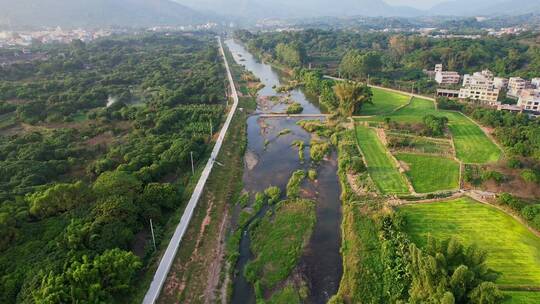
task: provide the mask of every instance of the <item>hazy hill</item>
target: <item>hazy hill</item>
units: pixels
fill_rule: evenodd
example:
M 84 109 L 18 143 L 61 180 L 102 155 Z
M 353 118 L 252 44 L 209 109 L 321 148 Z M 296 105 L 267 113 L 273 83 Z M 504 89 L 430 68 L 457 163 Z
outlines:
M 235 16 L 250 17 L 253 19 L 264 18 L 291 18 L 306 17 L 329 16 L 353 16 L 357 15 L 370 16 L 412 16 L 420 14 L 420 11 L 406 7 L 397 7 L 386 4 L 383 0 L 279 0 L 175 0 L 182 4 L 200 10 L 210 11 L 218 14 Z
M 466 16 L 483 15 L 515 15 L 526 14 L 536 12 L 540 12 L 540 0 L 474 0 L 476 1 L 468 0 L 454 0 L 445 2 L 435 6 L 429 11 L 431 14 L 444 15 Z
M 181 25 L 205 22 L 209 18 L 194 10 L 169 0 L 37 0 L 0 0 L 0 24 L 4 24 L 31 26 L 105 26 L 109 25 L 130 26 L 175 25 Z

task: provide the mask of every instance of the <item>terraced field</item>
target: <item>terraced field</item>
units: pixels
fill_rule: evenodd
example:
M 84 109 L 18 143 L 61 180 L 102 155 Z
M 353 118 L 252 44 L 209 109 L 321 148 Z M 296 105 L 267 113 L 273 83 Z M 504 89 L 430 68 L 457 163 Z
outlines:
M 372 88 L 374 101 L 373 105 L 367 104 L 362 108 L 361 115 L 367 115 L 365 116 L 374 115 L 379 115 L 387 113 L 390 113 L 397 108 L 401 106 L 405 105 L 409 102 L 410 98 L 409 96 L 375 88 Z
M 531 233 L 528 229 L 513 218 L 493 207 L 482 204 L 467 198 L 463 198 L 451 201 L 427 204 L 410 205 L 399 208 L 399 212 L 405 217 L 406 223 L 405 229 L 413 241 L 421 246 L 425 244 L 428 234 L 438 239 L 445 239 L 454 236 L 465 244 L 476 244 L 488 253 L 488 265 L 493 269 L 501 273 L 497 283 L 507 287 L 528 286 L 540 287 L 540 238 Z
M 444 116 L 448 117 L 450 130 L 452 134 L 458 159 L 466 163 L 485 163 L 499 160 L 502 155 L 500 150 L 486 135 L 477 125 L 461 113 L 449 111 L 440 111 L 436 110 L 432 101 L 418 98 L 414 98 L 411 104 L 391 114 L 359 119 L 361 121 L 371 121 L 382 122 L 387 117 L 398 122 L 418 123 L 422 121 L 423 117 L 427 115 Z
M 453 190 L 459 188 L 459 174 L 460 166 L 456 161 L 450 158 L 445 158 L 441 156 L 403 153 L 400 153 L 395 156 L 400 161 L 405 163 L 408 168 L 406 173 L 416 192 L 421 193 L 427 193 L 445 190 Z
M 356 130 L 358 142 L 366 160 L 369 174 L 378 188 L 383 194 L 406 194 L 409 192 L 407 183 L 405 177 L 401 174 L 387 149 L 379 140 L 374 130 L 363 126 L 357 126 Z

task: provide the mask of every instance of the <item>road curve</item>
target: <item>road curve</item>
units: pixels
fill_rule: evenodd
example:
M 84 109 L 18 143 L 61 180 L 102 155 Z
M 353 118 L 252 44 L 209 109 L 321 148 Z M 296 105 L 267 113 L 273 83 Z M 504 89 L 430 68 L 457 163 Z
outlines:
M 204 169 L 188 203 L 179 223 L 168 245 L 156 271 L 150 286 L 143 300 L 143 304 L 154 304 L 157 300 L 161 290 L 165 282 L 183 237 L 186 232 L 195 209 L 203 191 L 205 185 L 213 167 L 215 160 L 219 153 L 229 127 L 238 105 L 238 97 L 237 93 L 227 59 L 224 52 L 221 38 L 217 36 L 220 52 L 223 57 L 234 103 L 231 108 L 226 120 L 220 132 L 217 140 L 210 157 Z

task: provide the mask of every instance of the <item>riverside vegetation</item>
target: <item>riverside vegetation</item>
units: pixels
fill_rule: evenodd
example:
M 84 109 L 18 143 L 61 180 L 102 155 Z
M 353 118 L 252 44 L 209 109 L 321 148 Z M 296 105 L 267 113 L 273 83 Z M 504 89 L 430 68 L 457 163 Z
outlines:
M 518 168 L 522 168 L 527 179 L 535 181 L 535 142 L 531 133 L 538 122 L 513 114 L 501 114 L 478 108 L 458 109 L 484 124 L 498 127 L 494 135 L 501 143 L 500 149 L 481 128 L 465 115 L 444 106 L 444 101 L 438 101 L 443 106 L 438 110 L 432 101 L 419 98 L 408 98 L 398 93 L 386 91 L 383 95 L 372 88 L 371 104 L 350 94 L 336 95 L 336 82 L 324 78 L 321 71 L 304 69 L 299 64 L 293 74 L 307 90 L 318 96 L 321 103 L 333 113 L 331 126 L 342 125 L 350 115 L 367 115 L 357 119 L 355 129 L 329 127 L 333 145 L 338 148 L 339 176 L 342 188 L 342 250 L 344 271 L 338 293 L 331 299 L 330 303 L 527 303 L 525 290 L 537 288 L 535 273 L 540 264 L 533 254 L 539 239 L 509 215 L 469 199 L 397 207 L 392 207 L 388 199 L 397 195 L 410 200 L 407 179 L 417 193 L 431 193 L 432 197 L 443 191 L 453 191 L 460 188 L 460 162 L 472 166 L 490 166 L 504 157 L 511 157 L 508 162 Z M 276 60 L 286 64 L 280 57 L 273 57 L 272 39 L 305 35 L 307 31 L 298 33 L 240 35 L 248 45 L 269 60 Z M 505 194 L 493 203 L 533 225 L 537 216 L 536 205 Z M 527 271 L 519 274 L 505 265 L 517 250 Z M 295 44 L 299 55 L 309 53 L 313 45 Z M 384 186 L 392 180 L 387 176 L 396 176 L 399 187 Z M 352 54 L 348 57 L 364 56 L 368 66 L 373 56 L 368 54 Z M 433 166 L 446 169 L 434 173 Z M 529 292 L 530 299 L 537 297 L 537 293 Z M 353 105 L 358 101 L 362 105 L 355 110 Z M 526 148 L 517 142 L 530 143 Z M 511 139 L 509 134 L 521 134 Z M 313 126 L 309 132 L 318 132 Z

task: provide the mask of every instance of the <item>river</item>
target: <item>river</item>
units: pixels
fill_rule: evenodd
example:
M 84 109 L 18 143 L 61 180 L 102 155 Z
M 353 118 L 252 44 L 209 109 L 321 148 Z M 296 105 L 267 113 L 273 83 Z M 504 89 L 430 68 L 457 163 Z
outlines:
M 226 43 L 236 62 L 243 65 L 257 76 L 265 86 L 259 93 L 258 110 L 248 120 L 248 146 L 246 154 L 246 162 L 243 179 L 245 190 L 252 194 L 263 191 L 270 186 L 278 186 L 284 191 L 289 178 L 294 171 L 300 169 L 310 169 L 309 149 L 306 145 L 304 164 L 300 162 L 296 148 L 291 147 L 291 142 L 298 139 L 309 143 L 312 135 L 295 124 L 299 119 L 285 118 L 261 118 L 257 114 L 283 112 L 285 108 L 284 104 L 268 102 L 267 97 L 274 96 L 283 98 L 290 94 L 290 98 L 304 107 L 304 114 L 321 114 L 316 99 L 305 95 L 300 88 L 285 94 L 277 94 L 273 88 L 281 84 L 285 77 L 269 65 L 259 61 L 240 44 L 232 40 L 227 40 Z M 316 304 L 327 302 L 329 298 L 337 292 L 342 273 L 342 259 L 340 253 L 341 237 L 340 233 L 341 217 L 340 189 L 337 174 L 336 152 L 317 167 L 318 177 L 317 182 L 305 182 L 303 188 L 316 203 L 316 211 L 317 219 L 312 236 L 298 266 L 298 270 L 306 281 L 310 290 L 308 302 Z M 254 288 L 243 277 L 243 267 L 253 256 L 250 250 L 249 235 L 245 230 L 240 243 L 240 255 L 236 268 L 238 275 L 234 278 L 232 304 L 255 304 Z M 285 128 L 292 131 L 283 137 L 277 134 Z

